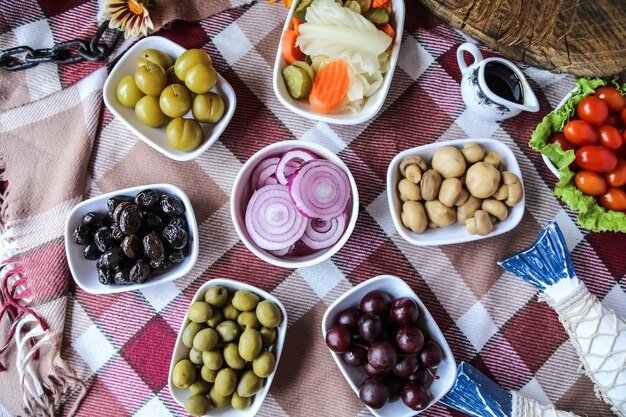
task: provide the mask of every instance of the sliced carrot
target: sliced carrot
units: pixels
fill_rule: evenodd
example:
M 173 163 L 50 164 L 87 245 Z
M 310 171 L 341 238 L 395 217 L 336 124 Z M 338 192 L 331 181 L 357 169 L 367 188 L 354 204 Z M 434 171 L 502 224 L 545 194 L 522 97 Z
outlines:
M 298 36 L 300 35 L 299 30 L 299 26 L 300 26 L 302 22 L 297 18 L 293 17 L 295 18 L 292 19 L 293 29 L 296 33 L 297 37 Z
M 377 28 L 386 34 L 391 37 L 392 41 L 395 39 L 395 31 L 392 26 L 388 23 L 385 24 L 377 27 Z
M 371 8 L 380 8 L 385 10 L 389 10 L 391 7 L 391 1 L 389 0 L 372 0 Z
M 290 64 L 296 61 L 302 61 L 306 58 L 304 54 L 296 44 L 296 42 L 298 35 L 293 29 L 289 29 L 284 32 L 282 40 L 281 48 L 282 54 L 285 60 Z
M 293 0 L 282 0 L 283 3 L 285 7 L 289 9 L 291 7 L 292 3 Z
M 332 112 L 340 106 L 346 97 L 350 83 L 347 63 L 342 60 L 336 60 L 330 62 L 322 67 L 318 72 L 314 80 L 312 90 L 309 96 L 309 102 L 314 110 L 320 113 L 326 114 Z

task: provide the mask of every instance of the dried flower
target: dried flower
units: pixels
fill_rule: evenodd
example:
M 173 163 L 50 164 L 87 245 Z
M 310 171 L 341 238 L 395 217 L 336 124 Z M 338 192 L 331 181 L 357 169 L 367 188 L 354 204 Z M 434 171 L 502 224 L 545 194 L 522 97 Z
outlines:
M 105 18 L 110 19 L 109 28 L 113 29 L 116 28 L 124 33 L 125 39 L 131 36 L 136 37 L 142 34 L 146 36 L 149 29 L 153 29 L 154 27 L 147 8 L 148 4 L 147 0 L 105 0 L 103 5 Z

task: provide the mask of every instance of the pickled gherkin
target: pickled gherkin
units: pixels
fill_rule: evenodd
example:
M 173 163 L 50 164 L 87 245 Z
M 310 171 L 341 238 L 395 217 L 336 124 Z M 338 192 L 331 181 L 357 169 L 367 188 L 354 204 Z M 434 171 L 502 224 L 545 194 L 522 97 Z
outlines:
M 282 73 L 288 92 L 293 99 L 300 99 L 308 97 L 313 85 L 313 81 L 310 77 L 306 70 L 298 66 L 290 65 L 283 69 Z
M 371 21 L 374 25 L 379 26 L 388 23 L 389 19 L 389 15 L 385 10 L 378 8 L 371 8 L 365 15 L 366 18 Z

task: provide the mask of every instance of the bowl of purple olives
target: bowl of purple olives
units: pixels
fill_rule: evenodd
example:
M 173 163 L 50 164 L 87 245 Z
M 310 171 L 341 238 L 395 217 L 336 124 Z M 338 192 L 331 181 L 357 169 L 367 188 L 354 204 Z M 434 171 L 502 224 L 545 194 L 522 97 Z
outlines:
M 197 261 L 199 249 L 196 219 L 190 200 L 180 188 L 169 184 L 153 184 L 124 189 L 98 196 L 80 203 L 74 207 L 67 218 L 65 232 L 65 249 L 70 270 L 78 286 L 87 292 L 95 294 L 114 293 L 135 290 L 171 281 L 188 273 Z
M 322 330 L 326 342 L 339 368 L 354 391 L 376 417 L 407 417 L 420 413 L 435 403 L 451 389 L 456 379 L 456 364 L 450 348 L 438 326 L 424 305 L 407 283 L 395 276 L 381 275 L 370 279 L 358 285 L 341 296 L 327 309 L 322 322 Z

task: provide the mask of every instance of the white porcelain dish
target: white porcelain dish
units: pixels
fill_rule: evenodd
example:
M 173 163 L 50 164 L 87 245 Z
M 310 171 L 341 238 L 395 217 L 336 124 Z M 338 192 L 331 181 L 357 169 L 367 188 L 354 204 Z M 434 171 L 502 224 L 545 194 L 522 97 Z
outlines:
M 543 154 L 541 154 L 542 160 L 543 158 L 544 163 L 548 168 L 556 177 L 556 178 L 560 179 L 560 173 L 558 169 L 557 168 L 547 156 Z M 577 91 L 577 89 L 574 89 L 564 97 L 561 101 L 553 111 L 554 112 L 555 112 L 565 104 L 571 97 L 573 93 Z
M 169 55 L 174 59 L 187 50 L 169 39 L 158 36 L 150 36 L 140 40 L 122 56 L 107 78 L 104 86 L 103 97 L 106 106 L 111 112 L 118 119 L 131 131 L 150 146 L 168 157 L 177 161 L 188 161 L 196 158 L 206 151 L 221 135 L 232 118 L 236 107 L 236 98 L 234 90 L 226 80 L 219 74 L 217 82 L 211 91 L 217 93 L 225 100 L 225 113 L 221 120 L 215 124 L 201 123 L 204 140 L 197 149 L 187 152 L 174 149 L 167 140 L 165 132 L 168 121 L 162 127 L 156 128 L 148 126 L 139 121 L 133 109 L 124 106 L 118 102 L 116 93 L 117 85 L 122 78 L 127 75 L 133 75 L 135 71 L 135 63 L 143 50 L 151 48 L 157 49 Z M 191 111 L 182 117 L 193 118 Z
M 429 390 L 433 399 L 427 408 L 418 412 L 409 408 L 399 399 L 386 405 L 379 409 L 368 408 L 376 417 L 409 417 L 422 412 L 434 404 L 450 390 L 456 381 L 456 363 L 449 346 L 437 324 L 419 298 L 406 282 L 396 276 L 388 275 L 381 275 L 363 282 L 345 293 L 329 306 L 323 317 L 322 324 L 322 332 L 323 336 L 334 325 L 334 321 L 339 312 L 349 307 L 358 307 L 361 299 L 369 292 L 375 290 L 382 290 L 391 295 L 393 299 L 400 297 L 409 297 L 418 303 L 419 311 L 418 325 L 427 339 L 434 340 L 441 347 L 443 354 L 442 362 L 437 368 L 438 379 L 434 381 Z M 329 349 L 338 367 L 358 397 L 360 385 L 367 375 L 362 367 L 354 367 L 346 365 L 339 354 L 334 353 Z
M 71 210 L 66 221 L 65 230 L 65 244 L 66 254 L 70 270 L 78 286 L 85 291 L 94 294 L 108 294 L 143 289 L 171 281 L 187 274 L 193 267 L 197 261 L 199 250 L 197 223 L 191 202 L 185 193 L 178 187 L 168 184 L 152 184 L 123 189 L 98 196 L 80 203 Z M 190 252 L 184 259 L 182 263 L 170 266 L 163 274 L 149 278 L 145 283 L 141 284 L 120 285 L 116 284 L 103 285 L 98 281 L 96 266 L 96 261 L 86 260 L 83 255 L 84 246 L 73 243 L 72 233 L 85 214 L 92 212 L 107 213 L 107 199 L 116 195 L 135 196 L 141 191 L 149 188 L 176 197 L 185 205 L 185 216 L 189 229 Z
M 194 296 L 192 302 L 204 300 L 204 294 L 209 287 L 220 285 L 226 287 L 229 291 L 248 290 L 256 294 L 263 300 L 269 300 L 276 304 L 280 309 L 283 316 L 282 321 L 277 328 L 278 335 L 275 347 L 273 351 L 276 359 L 276 368 L 277 370 L 284 345 L 288 324 L 287 312 L 280 300 L 265 291 L 250 285 L 232 280 L 231 279 L 212 279 L 201 286 Z M 191 396 L 190 390 L 176 388 L 172 383 L 171 378 L 174 365 L 180 360 L 188 358 L 190 349 L 185 346 L 182 342 L 182 334 L 189 321 L 186 315 L 181 325 L 173 352 L 168 375 L 168 383 L 170 391 L 174 399 L 182 406 L 187 399 Z M 237 410 L 229 406 L 221 408 L 211 408 L 206 416 L 235 417 L 252 417 L 258 412 L 270 388 L 276 373 L 275 371 L 268 376 L 262 389 L 255 394 L 252 404 L 248 409 L 242 410 Z
M 402 224 L 401 217 L 402 202 L 399 197 L 397 186 L 401 178 L 401 174 L 398 167 L 403 158 L 412 155 L 420 155 L 429 163 L 435 151 L 444 146 L 454 146 L 460 149 L 466 142 L 478 142 L 488 151 L 494 150 L 499 152 L 502 163 L 506 170 L 515 173 L 523 183 L 521 172 L 517 161 L 513 153 L 505 144 L 498 140 L 483 138 L 474 138 L 437 142 L 405 150 L 394 157 L 389 166 L 387 174 L 387 193 L 389 206 L 394 224 L 400 235 L 410 243 L 419 246 L 443 245 L 474 241 L 495 236 L 509 231 L 516 227 L 522 219 L 525 208 L 525 194 L 519 203 L 510 209 L 508 217 L 503 221 L 496 222 L 492 232 L 485 236 L 468 234 L 464 224 L 457 223 L 441 228 L 428 228 L 425 232 L 418 234 L 413 232 Z
M 287 64 L 281 53 L 282 35 L 277 51 L 273 74 L 273 86 L 276 96 L 283 105 L 293 112 L 308 119 L 343 125 L 352 125 L 362 123 L 374 117 L 382 107 L 388 93 L 398 59 L 402 39 L 405 16 L 405 7 L 404 0 L 392 0 L 392 14 L 395 21 L 395 30 L 396 34 L 393 44 L 390 59 L 390 69 L 384 76 L 384 80 L 378 91 L 366 100 L 362 109 L 358 113 L 346 112 L 335 114 L 322 114 L 313 110 L 307 100 L 297 100 L 292 98 L 287 91 L 282 75 L 282 70 Z M 291 6 L 282 33 L 289 28 L 299 1 L 295 0 Z
M 311 142 L 289 140 L 275 143 L 263 148 L 248 159 L 239 172 L 235 180 L 231 194 L 231 215 L 236 231 L 248 249 L 260 258 L 269 263 L 280 267 L 291 268 L 297 268 L 315 265 L 329 258 L 341 249 L 347 241 L 354 229 L 358 215 L 359 199 L 356 183 L 352 174 L 343 161 L 336 155 L 322 146 Z M 250 237 L 245 226 L 245 215 L 247 204 L 251 196 L 250 177 L 256 166 L 262 161 L 271 157 L 280 155 L 292 149 L 306 149 L 334 163 L 343 169 L 348 175 L 351 187 L 351 200 L 348 204 L 347 212 L 349 219 L 344 234 L 336 244 L 330 247 L 305 256 L 288 256 L 278 257 L 257 246 Z

